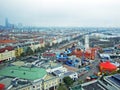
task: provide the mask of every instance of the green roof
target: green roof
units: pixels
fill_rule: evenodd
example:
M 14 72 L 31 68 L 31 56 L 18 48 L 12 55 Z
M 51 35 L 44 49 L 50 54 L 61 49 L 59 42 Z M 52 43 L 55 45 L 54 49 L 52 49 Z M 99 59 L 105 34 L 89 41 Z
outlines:
M 0 71 L 0 76 L 7 76 L 20 78 L 24 79 L 33 80 L 39 79 L 44 77 L 47 73 L 45 70 L 46 69 L 40 68 L 29 68 L 25 67 L 13 66 L 9 66 L 11 67 L 7 67 L 1 70 Z

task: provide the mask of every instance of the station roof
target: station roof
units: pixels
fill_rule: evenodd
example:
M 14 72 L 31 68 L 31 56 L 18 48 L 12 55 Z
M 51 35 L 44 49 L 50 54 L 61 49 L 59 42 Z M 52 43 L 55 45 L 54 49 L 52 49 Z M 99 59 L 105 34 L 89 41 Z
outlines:
M 120 74 L 116 74 L 110 77 L 108 77 L 108 80 L 114 84 L 120 87 Z
M 83 90 L 109 90 L 107 88 L 97 81 L 98 82 L 93 82 L 88 84 L 87 86 L 87 84 L 81 88 L 83 88 Z

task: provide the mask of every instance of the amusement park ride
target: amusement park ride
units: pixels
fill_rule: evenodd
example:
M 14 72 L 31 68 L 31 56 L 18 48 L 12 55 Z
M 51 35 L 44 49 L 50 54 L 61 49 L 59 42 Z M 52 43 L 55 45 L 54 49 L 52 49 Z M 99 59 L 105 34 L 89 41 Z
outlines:
M 75 45 L 74 44 L 69 48 L 65 49 L 65 52 L 61 53 L 56 56 L 58 61 L 61 62 L 63 62 L 69 66 L 71 66 L 75 67 L 77 63 L 78 64 L 80 61 L 76 59 L 75 60 L 71 60 L 70 61 L 69 56 L 73 55 L 76 56 L 76 57 L 81 59 L 81 65 L 84 65 L 87 61 L 88 63 L 90 58 L 90 60 L 94 60 L 95 59 L 95 55 L 97 54 L 95 54 L 97 49 L 95 48 L 89 48 L 89 38 L 87 34 L 85 37 L 85 45 L 81 47 L 84 47 L 84 49 L 77 49 Z

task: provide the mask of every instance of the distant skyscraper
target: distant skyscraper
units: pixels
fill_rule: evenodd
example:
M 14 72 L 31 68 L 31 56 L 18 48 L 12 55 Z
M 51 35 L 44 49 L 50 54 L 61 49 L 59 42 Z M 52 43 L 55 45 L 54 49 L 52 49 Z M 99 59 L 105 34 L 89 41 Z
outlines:
M 6 17 L 5 22 L 5 27 L 9 27 L 8 17 L 7 19 Z
M 23 24 L 22 26 L 22 23 L 18 23 L 18 27 L 21 28 L 22 28 Z

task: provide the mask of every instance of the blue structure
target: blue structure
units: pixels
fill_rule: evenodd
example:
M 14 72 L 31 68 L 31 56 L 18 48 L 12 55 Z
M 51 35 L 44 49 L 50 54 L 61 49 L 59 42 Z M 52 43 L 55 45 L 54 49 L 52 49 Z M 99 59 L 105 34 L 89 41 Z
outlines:
M 93 79 L 97 79 L 99 77 L 95 75 L 91 75 L 90 78 Z
M 75 50 L 75 46 L 74 45 L 70 48 L 65 49 L 65 52 L 64 53 L 68 55 L 69 55 Z
M 105 48 L 104 47 L 103 52 L 107 53 L 111 53 L 115 50 L 112 48 Z
M 85 67 L 86 70 L 90 70 L 90 67 L 88 66 Z
M 78 64 L 79 61 L 77 60 L 67 60 L 65 63 L 66 65 L 74 67 Z
M 64 54 L 70 55 L 72 52 L 73 51 L 69 48 L 65 50 Z
M 76 46 L 75 48 L 74 44 L 71 48 L 72 51 L 75 50 Z
M 68 60 L 68 56 L 64 53 L 60 53 L 62 54 L 58 54 L 56 57 L 58 61 L 64 61 Z

